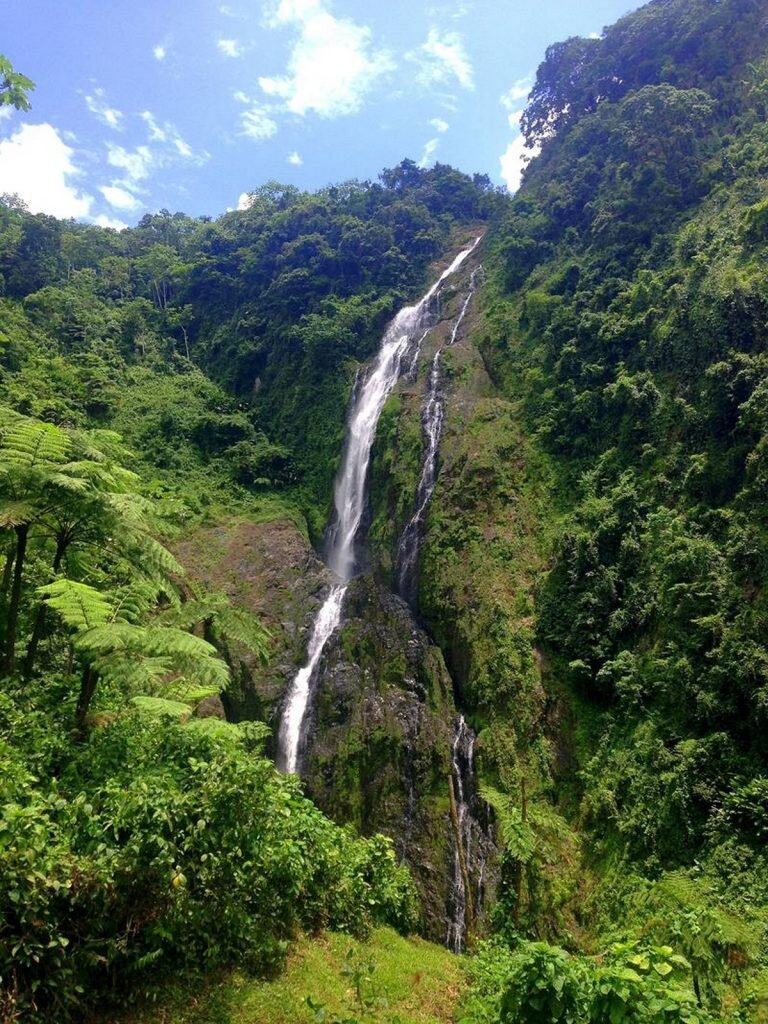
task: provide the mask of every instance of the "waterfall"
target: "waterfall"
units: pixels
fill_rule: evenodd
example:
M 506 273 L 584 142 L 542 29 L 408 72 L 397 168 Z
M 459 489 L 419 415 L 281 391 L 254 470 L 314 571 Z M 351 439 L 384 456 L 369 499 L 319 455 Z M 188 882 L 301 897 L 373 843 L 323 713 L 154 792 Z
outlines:
M 366 504 L 368 471 L 371 451 L 379 418 L 384 405 L 400 375 L 402 363 L 419 332 L 423 331 L 431 302 L 445 280 L 457 270 L 479 242 L 479 237 L 472 246 L 460 253 L 418 304 L 401 309 L 386 331 L 378 355 L 366 372 L 349 411 L 346 441 L 340 469 L 336 480 L 334 494 L 334 517 L 328 533 L 327 565 L 342 579 L 347 580 L 353 575 L 358 565 L 358 557 L 355 549 Z
M 455 729 L 452 750 L 452 766 L 453 788 L 456 809 L 457 831 L 454 859 L 452 889 L 449 895 L 449 912 L 446 945 L 455 952 L 460 953 L 464 947 L 468 921 L 468 900 L 469 896 L 465 874 L 471 861 L 472 822 L 469 805 L 468 782 L 472 783 L 474 776 L 474 734 L 467 726 L 463 715 L 460 715 Z
M 386 330 L 377 356 L 356 381 L 348 413 L 346 439 L 341 464 L 334 487 L 334 512 L 327 536 L 326 563 L 341 581 L 334 585 L 319 610 L 312 628 L 306 663 L 295 676 L 288 690 L 278 736 L 278 765 L 287 772 L 299 773 L 303 733 L 313 677 L 327 642 L 340 623 L 347 582 L 359 568 L 358 546 L 367 498 L 367 482 L 371 451 L 380 414 L 414 347 L 418 349 L 428 330 L 427 322 L 431 304 L 446 279 L 456 271 L 479 243 L 479 236 L 471 246 L 459 253 L 419 302 L 400 311 Z
M 458 954 L 464 950 L 468 933 L 483 907 L 485 896 L 487 859 L 494 849 L 493 838 L 488 805 L 481 800 L 477 792 L 474 760 L 475 734 L 461 714 L 456 722 L 452 747 L 451 773 L 456 816 L 455 822 L 456 838 L 452 870 L 452 884 L 448 895 L 446 945 Z
M 487 810 L 477 798 L 474 763 L 475 735 L 461 714 L 454 729 L 451 780 L 455 813 L 454 825 L 455 837 L 451 888 L 448 894 L 446 945 L 459 954 L 465 947 L 468 932 L 484 900 L 486 860 L 493 841 Z M 433 357 L 427 381 L 422 409 L 422 430 L 424 445 L 421 473 L 416 492 L 415 509 L 400 538 L 395 555 L 395 581 L 397 593 L 416 611 L 418 598 L 418 561 L 423 538 L 427 510 L 437 482 L 439 449 L 444 419 L 444 404 L 442 362 L 443 349 L 439 348 Z M 478 267 L 472 274 L 468 290 L 463 300 L 445 347 L 454 346 L 481 275 L 482 268 Z M 413 360 L 414 368 L 418 357 L 416 353 Z
M 441 381 L 440 350 L 434 356 L 427 386 L 427 395 L 422 414 L 422 428 L 426 441 L 425 452 L 416 497 L 416 509 L 401 535 L 395 558 L 396 592 L 414 608 L 417 600 L 417 565 L 426 511 L 436 483 L 438 463 L 438 454 L 444 414 Z
M 302 723 L 306 712 L 312 676 L 327 641 L 340 622 L 344 593 L 346 589 L 344 583 L 333 586 L 327 598 L 321 607 L 315 620 L 309 644 L 307 664 L 297 673 L 288 696 L 280 729 L 279 739 L 280 761 L 279 766 L 284 772 L 297 773 Z
M 422 412 L 422 431 L 425 441 L 421 473 L 416 493 L 415 510 L 401 535 L 395 555 L 395 583 L 397 592 L 416 611 L 418 595 L 418 559 L 422 542 L 427 510 L 437 481 L 439 447 L 444 419 L 444 405 L 442 392 L 441 349 L 433 357 Z M 470 285 L 452 329 L 448 347 L 454 345 L 476 287 L 477 270 L 472 273 Z

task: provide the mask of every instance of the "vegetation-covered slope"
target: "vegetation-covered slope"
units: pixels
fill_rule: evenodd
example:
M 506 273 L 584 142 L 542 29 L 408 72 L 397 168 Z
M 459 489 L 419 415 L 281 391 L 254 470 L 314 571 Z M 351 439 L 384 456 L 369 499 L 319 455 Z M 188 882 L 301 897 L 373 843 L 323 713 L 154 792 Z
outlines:
M 547 52 L 521 125 L 540 152 L 513 201 L 443 166 L 425 173 L 407 162 L 374 183 L 353 183 L 306 196 L 273 184 L 252 193 L 251 208 L 208 222 L 162 213 L 121 234 L 29 215 L 11 198 L 0 208 L 0 269 L 5 287 L 0 334 L 4 668 L 0 757 L 7 763 L 0 849 L 6 888 L 2 1013 L 78 1011 L 112 984 L 145 987 L 150 968 L 200 961 L 267 963 L 298 928 L 327 923 L 360 930 L 381 919 L 406 927 L 412 918 L 411 890 L 380 839 L 361 841 L 329 824 L 255 753 L 260 730 L 162 719 L 227 681 L 227 626 L 258 652 L 264 636 L 220 595 L 185 582 L 155 536 L 207 519 L 291 517 L 317 539 L 324 523 L 351 379 L 394 309 L 417 291 L 457 225 L 488 217 L 484 279 L 461 337 L 446 357 L 446 421 L 421 566 L 420 610 L 479 734 L 476 759 L 504 849 L 494 940 L 472 960 L 473 989 L 460 1012 L 468 1023 L 765 1020 L 768 989 L 767 502 L 768 18 L 754 0 L 655 0 L 593 40 L 568 40 Z M 398 525 L 411 506 L 419 456 L 419 389 L 409 386 L 387 404 L 374 456 L 372 545 L 378 575 L 388 577 Z M 340 633 L 340 642 L 390 671 L 363 623 Z M 340 807 L 349 794 L 333 787 L 325 802 Z
M 417 920 L 411 883 L 383 837 L 362 840 L 330 823 L 261 754 L 267 727 L 188 717 L 194 708 L 217 711 L 216 695 L 229 684 L 231 671 L 269 656 L 270 641 L 259 623 L 220 592 L 189 578 L 160 540 L 234 513 L 255 521 L 289 516 L 305 530 L 323 526 L 353 362 L 369 353 L 375 327 L 416 289 L 457 218 L 475 216 L 495 200 L 483 178 L 474 182 L 444 167 L 425 174 L 407 163 L 375 184 L 352 184 L 311 197 L 271 185 L 253 194 L 250 208 L 214 223 L 163 213 L 122 234 L 31 215 L 11 196 L 0 206 L 0 262 L 3 290 L 0 336 L 0 617 L 2 637 L 0 868 L 0 1015 L 3 1020 L 80 1018 L 88 1007 L 146 991 L 171 970 L 238 963 L 261 970 L 278 962 L 298 930 L 331 926 L 362 934 L 377 920 L 408 929 Z
M 501 927 L 593 954 L 614 940 L 668 943 L 691 960 L 695 1002 L 725 1017 L 738 1001 L 747 1020 L 765 1015 L 768 900 L 765 848 L 768 783 L 766 728 L 767 557 L 765 456 L 766 360 L 765 210 L 768 205 L 766 98 L 768 20 L 759 3 L 657 1 L 605 31 L 601 40 L 572 40 L 551 48 L 539 71 L 522 127 L 543 152 L 529 167 L 523 187 L 489 237 L 482 319 L 474 333 L 490 375 L 506 402 L 484 425 L 479 406 L 467 424 L 466 379 L 456 378 L 445 443 L 446 473 L 434 501 L 421 600 L 449 647 L 465 635 L 463 670 L 479 726 L 485 776 L 507 837 L 506 895 L 499 910 Z M 578 960 L 553 961 L 533 951 L 510 970 L 503 1020 L 529 1020 L 513 989 L 582 970 Z M 482 596 L 456 576 L 458 565 L 499 582 Z M 494 608 L 495 661 L 488 658 L 488 632 L 474 628 Z M 471 472 L 480 432 L 485 431 L 478 464 L 489 466 L 473 490 Z M 631 1019 L 630 996 L 612 1019 Z M 517 535 L 502 534 L 510 513 Z

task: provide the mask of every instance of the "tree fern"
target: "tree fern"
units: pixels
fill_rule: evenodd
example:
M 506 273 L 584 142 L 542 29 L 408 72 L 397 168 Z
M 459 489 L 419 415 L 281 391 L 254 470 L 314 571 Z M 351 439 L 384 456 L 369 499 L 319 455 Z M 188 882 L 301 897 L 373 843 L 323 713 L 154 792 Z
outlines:
M 91 630 L 108 622 L 113 615 L 115 609 L 109 598 L 91 586 L 68 579 L 62 579 L 37 589 L 49 607 L 58 613 L 66 625 L 79 632 Z
M 190 629 L 200 622 L 206 622 L 213 640 L 238 643 L 255 655 L 262 663 L 266 663 L 269 653 L 268 649 L 269 633 L 253 615 L 246 610 L 233 607 L 224 593 L 206 591 L 198 584 L 190 584 L 194 596 L 164 613 L 167 622 L 183 628 Z
M 701 1000 L 703 990 L 713 991 L 714 984 L 723 978 L 729 969 L 743 967 L 755 956 L 757 943 L 754 931 L 733 915 L 715 904 L 705 882 L 682 870 L 667 873 L 653 886 L 647 898 L 647 905 L 653 912 L 646 924 L 645 931 L 677 947 L 690 962 L 697 996 Z
M 496 815 L 497 828 L 505 850 L 515 861 L 525 864 L 532 860 L 536 847 L 536 836 L 530 825 L 523 819 L 521 810 L 510 796 L 484 783 L 480 788 L 480 795 L 493 809 Z
M 65 430 L 52 424 L 25 418 L 12 426 L 0 436 L 0 458 L 12 465 L 29 468 L 41 465 L 59 465 L 65 463 L 71 448 L 72 442 Z
M 141 709 L 159 717 L 170 717 L 178 719 L 188 718 L 191 710 L 187 704 L 174 700 L 144 695 L 132 697 L 132 703 Z
M 33 521 L 38 513 L 38 509 L 32 502 L 26 501 L 17 501 L 10 500 L 6 501 L 0 501 L 0 529 L 14 529 L 18 526 L 24 525 Z

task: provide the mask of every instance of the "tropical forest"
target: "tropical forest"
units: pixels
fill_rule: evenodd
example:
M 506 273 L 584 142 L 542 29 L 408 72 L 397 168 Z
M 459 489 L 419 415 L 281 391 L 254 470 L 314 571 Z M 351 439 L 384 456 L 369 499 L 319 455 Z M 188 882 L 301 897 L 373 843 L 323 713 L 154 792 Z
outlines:
M 597 34 L 550 40 L 524 99 L 525 172 L 514 194 L 483 173 L 405 159 L 376 175 L 308 190 L 275 180 L 255 181 L 238 207 L 213 218 L 160 209 L 121 229 L 37 211 L 18 193 L 0 195 L 0 1024 L 757 1024 L 768 1021 L 768 13 L 763 0 L 653 0 Z M 9 49 L 0 60 L 0 115 L 33 110 L 40 85 Z

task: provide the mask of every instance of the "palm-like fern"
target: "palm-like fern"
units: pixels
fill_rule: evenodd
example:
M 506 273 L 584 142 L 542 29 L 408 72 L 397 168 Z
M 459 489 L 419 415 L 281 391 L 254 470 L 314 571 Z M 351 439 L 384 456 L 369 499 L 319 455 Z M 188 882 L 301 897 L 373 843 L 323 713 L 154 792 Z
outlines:
M 504 793 L 487 784 L 483 784 L 480 789 L 481 798 L 489 804 L 495 812 L 498 834 L 506 854 L 514 860 L 522 864 L 528 864 L 532 859 L 537 846 L 536 834 L 528 821 L 524 819 L 522 810 L 510 795 Z
M 87 584 L 64 578 L 39 589 L 40 595 L 72 631 L 74 648 L 87 664 L 84 682 L 91 691 L 86 700 L 81 693 L 80 718 L 84 718 L 98 678 L 117 684 L 125 691 L 155 697 L 162 691 L 164 698 L 183 703 L 187 709 L 208 696 L 222 692 L 229 680 L 229 670 L 212 643 L 188 630 L 200 621 L 185 605 L 147 620 L 155 591 L 141 580 L 135 590 L 106 594 Z M 204 602 L 194 605 L 195 612 L 210 611 L 212 605 Z M 174 616 L 183 610 L 185 614 L 175 621 Z
M 264 664 L 268 659 L 269 633 L 253 615 L 246 610 L 234 607 L 225 594 L 215 591 L 207 591 L 195 582 L 187 584 L 192 595 L 181 603 L 163 612 L 163 620 L 168 624 L 184 629 L 192 629 L 197 623 L 204 623 L 207 637 L 224 648 L 229 643 L 239 644 L 253 654 Z
M 647 897 L 647 907 L 653 913 L 644 929 L 662 941 L 676 945 L 691 964 L 696 993 L 700 1003 L 703 991 L 712 991 L 714 984 L 722 978 L 730 968 L 738 968 L 746 965 L 756 954 L 755 930 L 715 903 L 702 879 L 693 877 L 684 870 L 667 872 L 653 887 Z

